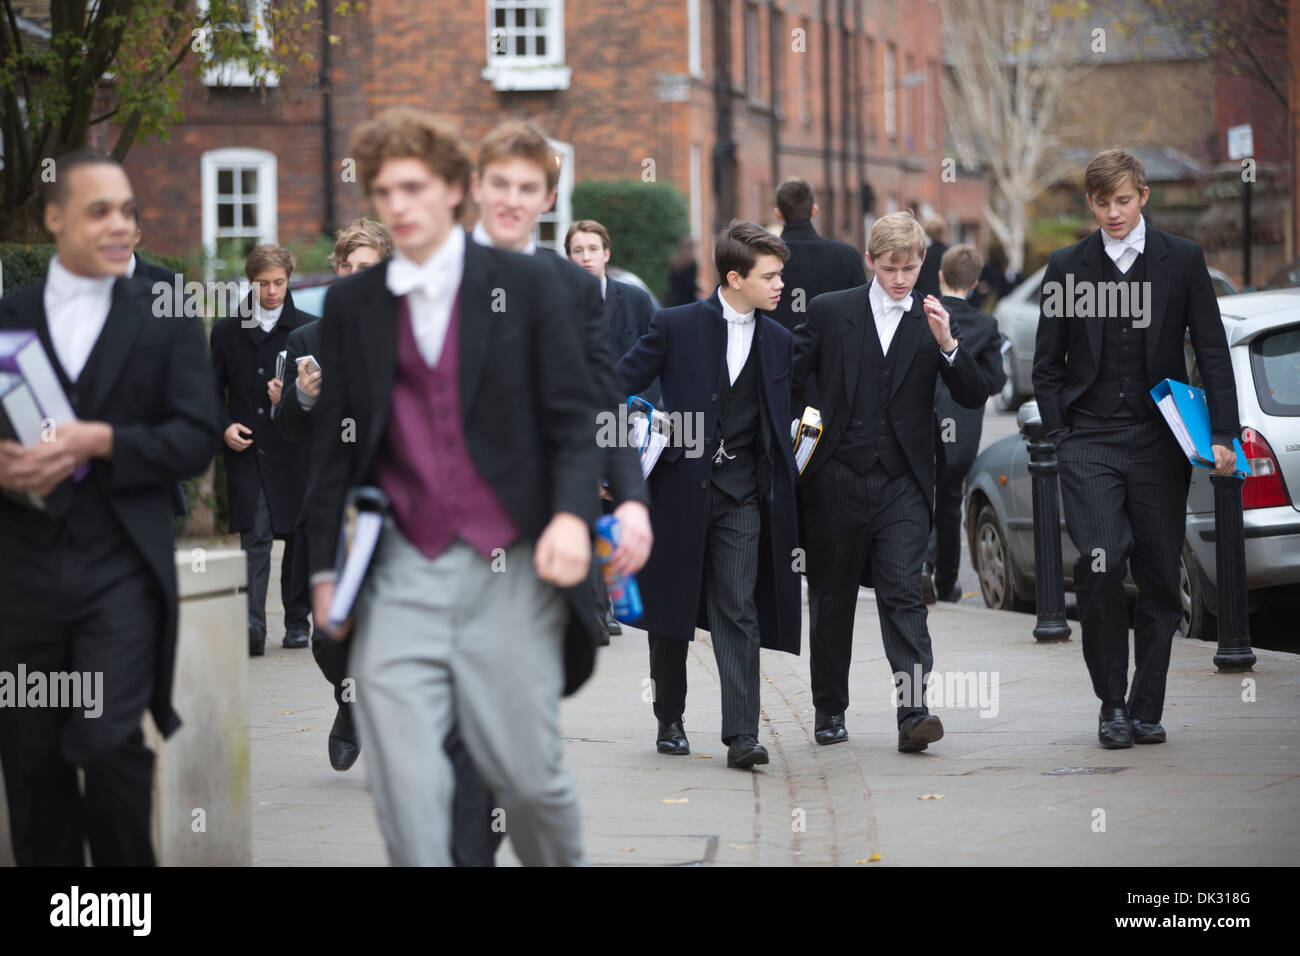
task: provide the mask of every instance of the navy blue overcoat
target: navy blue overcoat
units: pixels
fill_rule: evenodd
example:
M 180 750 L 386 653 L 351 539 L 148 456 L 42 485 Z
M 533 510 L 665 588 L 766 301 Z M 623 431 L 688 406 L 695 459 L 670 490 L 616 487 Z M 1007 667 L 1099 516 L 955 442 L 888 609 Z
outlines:
M 636 394 L 658 376 L 662 387 L 662 409 L 701 424 L 703 435 L 690 431 L 694 449 L 678 441 L 665 449 L 649 478 L 654 546 L 649 560 L 637 577 L 646 613 L 636 626 L 669 636 L 691 639 L 696 626 L 708 630 L 702 599 L 710 502 L 710 475 L 715 447 L 720 394 L 726 373 L 726 324 L 716 289 L 707 299 L 657 312 L 647 333 L 621 358 L 617 370 L 628 394 Z M 758 350 L 762 387 L 763 453 L 770 457 L 772 479 L 761 501 L 762 526 L 756 596 L 762 647 L 798 654 L 801 642 L 801 603 L 800 572 L 804 566 L 798 543 L 790 403 L 793 345 L 791 333 L 760 311 L 752 347 Z

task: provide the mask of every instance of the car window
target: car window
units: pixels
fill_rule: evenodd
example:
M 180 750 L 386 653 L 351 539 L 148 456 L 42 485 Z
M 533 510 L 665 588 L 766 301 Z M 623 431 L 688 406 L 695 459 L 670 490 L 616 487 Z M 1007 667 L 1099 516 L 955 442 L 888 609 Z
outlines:
M 1212 275 L 1211 280 L 1216 296 L 1224 296 L 1237 294 L 1237 289 L 1228 281 L 1221 277 Z
M 1188 371 L 1188 379 L 1187 384 L 1197 388 L 1203 388 L 1203 385 L 1196 360 L 1194 347 L 1189 339 L 1185 339 L 1184 344 L 1185 361 Z
M 1251 344 L 1252 367 L 1256 390 L 1262 410 L 1270 415 L 1300 416 L 1300 325 L 1257 338 Z

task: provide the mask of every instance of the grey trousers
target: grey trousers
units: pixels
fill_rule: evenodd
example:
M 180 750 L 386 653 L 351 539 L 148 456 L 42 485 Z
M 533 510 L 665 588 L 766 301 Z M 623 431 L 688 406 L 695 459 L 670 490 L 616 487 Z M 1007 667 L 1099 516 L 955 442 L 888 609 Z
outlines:
M 531 541 L 507 549 L 501 571 L 460 540 L 431 561 L 407 541 L 390 518 L 385 527 L 358 603 L 351 667 L 357 679 L 356 717 L 362 743 L 367 753 L 380 824 L 393 865 L 451 865 L 454 770 L 443 746 L 451 726 L 458 723 L 466 749 L 499 802 L 499 821 L 521 861 L 528 865 L 576 865 L 585 863 L 575 780 L 564 765 L 557 710 L 563 689 L 563 643 L 568 611 L 562 592 L 537 579 Z

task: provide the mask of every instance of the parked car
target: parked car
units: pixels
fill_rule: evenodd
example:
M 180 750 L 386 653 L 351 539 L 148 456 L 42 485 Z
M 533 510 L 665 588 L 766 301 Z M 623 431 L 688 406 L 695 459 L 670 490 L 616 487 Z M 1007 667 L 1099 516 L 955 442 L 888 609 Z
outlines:
M 326 292 L 332 283 L 334 279 L 321 279 L 310 276 L 301 286 L 292 284 L 290 289 L 296 309 L 318 317 L 322 315 Z
M 1296 259 L 1276 271 L 1259 289 L 1263 290 L 1278 290 L 1300 286 L 1300 259 Z
M 1047 266 L 1043 266 L 996 304 L 994 314 L 1000 331 L 1005 338 L 1003 361 L 1006 383 L 996 401 L 999 411 L 1011 411 L 1033 395 L 1032 366 L 1040 302 L 1039 291 Z M 1239 291 L 1226 274 L 1216 269 L 1208 269 L 1218 297 L 1234 295 Z
M 1243 450 L 1254 474 L 1244 480 L 1243 495 L 1247 589 L 1252 612 L 1267 603 L 1300 602 L 1300 289 L 1249 293 L 1219 299 L 1237 388 Z M 977 457 L 966 483 L 966 525 L 970 551 L 985 603 L 992 608 L 1028 610 L 1033 608 L 1035 581 L 1032 496 L 1026 444 L 1018 433 L 992 444 Z M 1208 469 L 1194 467 L 1188 498 L 1184 546 L 1180 562 L 1180 590 L 1184 607 L 1179 634 L 1210 639 L 1216 635 L 1217 583 L 1213 493 Z M 1079 556 L 1066 532 L 1062 511 L 1061 538 L 1066 590 L 1072 590 L 1073 563 Z M 1039 419 L 1036 401 L 1023 404 L 1016 417 L 1019 425 Z M 1190 385 L 1202 386 L 1190 340 L 1186 345 Z M 1125 589 L 1136 593 L 1130 573 Z

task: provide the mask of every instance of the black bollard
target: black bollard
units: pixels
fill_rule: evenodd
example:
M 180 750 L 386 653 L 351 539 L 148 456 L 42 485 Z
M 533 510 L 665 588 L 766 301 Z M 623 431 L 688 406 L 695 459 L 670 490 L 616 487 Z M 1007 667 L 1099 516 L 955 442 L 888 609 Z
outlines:
M 1058 467 L 1055 444 L 1045 439 L 1042 421 L 1030 420 L 1023 424 L 1021 430 L 1028 443 L 1029 464 L 1032 486 L 1037 622 L 1032 634 L 1041 642 L 1069 640 L 1071 629 L 1066 619 L 1065 608 L 1058 491 Z
M 1218 623 L 1218 648 L 1213 660 L 1219 672 L 1238 672 L 1251 670 L 1257 659 L 1251 648 L 1245 570 L 1242 489 L 1244 477 L 1240 475 L 1221 476 L 1216 474 L 1210 477 L 1215 502 Z

